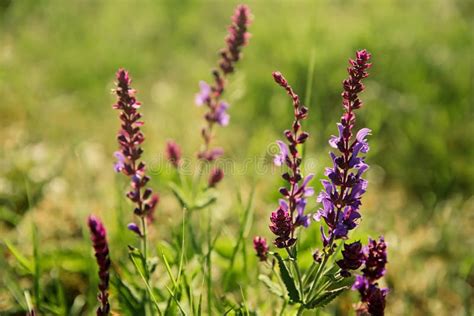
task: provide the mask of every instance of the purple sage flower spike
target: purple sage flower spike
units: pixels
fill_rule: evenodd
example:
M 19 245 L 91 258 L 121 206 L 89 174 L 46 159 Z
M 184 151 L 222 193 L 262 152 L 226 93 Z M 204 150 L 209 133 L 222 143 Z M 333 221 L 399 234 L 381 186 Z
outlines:
M 279 166 L 287 165 L 289 171 L 282 175 L 283 179 L 288 183 L 288 187 L 281 188 L 280 191 L 284 198 L 280 203 L 279 209 L 272 213 L 270 229 L 274 234 L 278 236 L 274 242 L 277 247 L 281 248 L 288 247 L 295 243 L 294 232 L 298 226 L 308 227 L 310 223 L 310 217 L 304 213 L 307 202 L 306 198 L 314 194 L 314 189 L 308 184 L 315 175 L 311 174 L 304 178 L 300 167 L 302 158 L 297 146 L 305 143 L 309 136 L 307 132 L 303 131 L 301 124 L 303 120 L 307 118 L 308 113 L 308 109 L 301 104 L 299 97 L 294 91 L 280 72 L 274 72 L 273 75 L 275 82 L 285 89 L 287 93 L 292 99 L 294 120 L 290 130 L 286 130 L 284 133 L 287 143 L 280 140 L 276 142 L 279 148 L 279 152 L 274 158 L 274 165 Z
M 361 216 L 359 212 L 362 195 L 366 192 L 367 181 L 361 177 L 368 167 L 364 160 L 366 158 L 358 155 L 368 153 L 369 148 L 366 138 L 370 133 L 370 129 L 364 128 L 360 130 L 353 137 L 353 130 L 356 119 L 355 111 L 362 106 L 362 102 L 357 95 L 365 89 L 362 80 L 368 76 L 367 70 L 372 66 L 369 62 L 371 55 L 365 50 L 356 52 L 356 59 L 349 60 L 350 66 L 348 70 L 349 78 L 343 81 L 342 103 L 344 111 L 341 121 L 337 125 L 339 135 L 330 137 L 329 143 L 331 147 L 339 151 L 339 154 L 329 153 L 333 162 L 333 167 L 326 168 L 325 174 L 329 180 L 321 180 L 324 188 L 317 199 L 322 205 L 314 219 L 319 220 L 323 218 L 328 227 L 327 237 L 322 229 L 323 244 L 329 245 L 336 239 L 346 239 L 350 230 L 356 227 Z
M 117 96 L 117 101 L 113 108 L 120 111 L 121 128 L 118 133 L 117 139 L 119 144 L 119 151 L 115 152 L 117 160 L 114 168 L 117 172 L 121 172 L 130 178 L 131 182 L 131 190 L 127 193 L 127 197 L 135 204 L 135 208 L 134 213 L 141 217 L 150 217 L 156 207 L 158 200 L 158 196 L 152 192 L 152 190 L 145 187 L 150 179 L 145 173 L 146 170 L 145 163 L 140 160 L 143 150 L 140 145 L 146 140 L 140 128 L 144 124 L 141 120 L 141 115 L 138 111 L 141 105 L 135 98 L 136 91 L 131 88 L 131 78 L 126 70 L 120 69 L 116 75 L 117 82 L 115 92 Z
M 378 241 L 369 239 L 369 244 L 363 249 L 364 261 L 364 268 L 360 271 L 364 274 L 356 276 L 356 280 L 352 287 L 353 290 L 357 290 L 360 294 L 361 298 L 361 302 L 356 311 L 358 315 L 362 315 L 366 314 L 380 316 L 384 316 L 385 300 L 389 290 L 385 288 L 380 289 L 376 281 L 385 275 L 386 270 L 385 267 L 387 263 L 387 256 L 386 252 L 387 246 L 383 237 L 380 237 Z
M 253 240 L 254 249 L 255 249 L 257 257 L 259 257 L 260 261 L 266 261 L 268 257 L 269 247 L 268 247 L 266 239 L 264 237 L 256 236 L 255 236 Z
M 92 215 L 90 215 L 88 219 L 88 224 L 97 262 L 99 269 L 99 286 L 98 301 L 101 303 L 97 310 L 97 316 L 104 316 L 109 315 L 110 309 L 110 305 L 108 299 L 109 273 L 110 265 L 109 250 L 107 240 L 105 227 L 99 219 Z
M 213 127 L 216 123 L 221 126 L 228 126 L 230 119 L 228 112 L 229 104 L 221 100 L 222 95 L 225 89 L 227 76 L 235 71 L 235 65 L 241 58 L 241 50 L 248 42 L 250 35 L 247 30 L 251 22 L 251 16 L 249 8 L 245 5 L 239 5 L 235 10 L 226 40 L 226 47 L 220 51 L 220 59 L 218 65 L 218 69 L 213 70 L 214 83 L 210 84 L 203 81 L 199 83 L 200 87 L 200 91 L 195 97 L 195 103 L 199 106 L 206 105 L 207 111 L 204 116 L 206 121 L 206 125 L 201 132 L 204 142 L 204 146 L 198 153 L 198 158 L 204 160 L 211 161 L 216 158 L 211 147 L 211 141 L 213 137 Z

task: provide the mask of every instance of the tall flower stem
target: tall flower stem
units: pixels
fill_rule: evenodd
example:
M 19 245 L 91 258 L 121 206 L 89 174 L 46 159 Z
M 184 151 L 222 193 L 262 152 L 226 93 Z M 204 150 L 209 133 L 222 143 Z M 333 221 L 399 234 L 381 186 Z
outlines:
M 212 315 L 212 269 L 211 252 L 212 244 L 211 233 L 212 229 L 211 224 L 211 208 L 208 208 L 208 217 L 207 240 L 208 244 L 207 263 L 207 299 L 208 311 L 208 315 Z
M 146 220 L 145 216 L 140 218 L 142 233 L 141 244 L 142 248 L 142 252 L 146 268 L 148 265 L 148 233 Z M 148 267 L 145 272 L 145 276 L 147 281 L 149 280 L 149 274 Z

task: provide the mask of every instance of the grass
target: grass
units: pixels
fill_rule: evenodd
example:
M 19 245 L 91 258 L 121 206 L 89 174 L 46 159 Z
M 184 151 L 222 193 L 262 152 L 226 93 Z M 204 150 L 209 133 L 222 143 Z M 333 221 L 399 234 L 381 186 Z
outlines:
M 117 259 L 129 256 L 126 246 L 135 240 L 123 227 L 133 218 L 128 204 L 122 197 L 126 182 L 112 174 L 112 166 L 118 120 L 111 108 L 114 71 L 123 66 L 131 72 L 143 106 L 146 140 L 144 157 L 150 168 L 153 188 L 161 194 L 157 223 L 149 230 L 150 252 L 169 262 L 170 271 L 160 265 L 153 294 L 159 300 L 167 296 L 167 276 L 177 276 L 168 290 L 184 297 L 196 312 L 209 313 L 209 299 L 223 304 L 213 312 L 222 314 L 231 307 L 242 307 L 242 314 L 271 313 L 277 301 L 258 278 L 257 261 L 251 248 L 251 237 L 256 234 L 268 236 L 268 216 L 276 205 L 280 183 L 278 171 L 271 169 L 270 145 L 289 123 L 287 98 L 272 84 L 271 71 L 282 71 L 311 110 L 305 128 L 312 136 L 305 149 L 305 172 L 316 172 L 319 179 L 324 166 L 329 165 L 327 139 L 335 132 L 340 110 L 340 91 L 347 60 L 354 50 L 364 47 L 372 52 L 374 65 L 363 98 L 366 104 L 357 124 L 372 128 L 368 195 L 364 197 L 363 222 L 352 238 L 361 239 L 383 232 L 390 246 L 387 285 L 392 288 L 387 307 L 389 315 L 468 315 L 472 310 L 472 277 L 473 219 L 474 159 L 472 97 L 472 33 L 470 29 L 473 7 L 463 1 L 362 1 L 358 4 L 345 1 L 248 2 L 254 14 L 251 40 L 225 97 L 232 106 L 230 127 L 219 130 L 216 142 L 224 147 L 232 169 L 221 184 L 212 209 L 212 232 L 207 234 L 206 208 L 183 214 L 168 184 L 179 179 L 163 161 L 163 147 L 169 137 L 178 140 L 188 157 L 193 157 L 200 144 L 201 111 L 192 105 L 199 81 L 209 79 L 235 2 L 159 1 L 127 1 L 73 2 L 53 1 L 0 1 L 0 112 L 0 230 L 6 256 L 0 259 L 3 276 L 0 282 L 0 315 L 20 314 L 41 295 L 56 314 L 66 310 L 71 315 L 87 315 L 95 309 L 96 269 L 84 227 L 87 213 L 100 214 L 110 231 L 112 258 L 122 272 L 127 264 Z M 356 297 L 352 292 L 321 313 L 344 314 Z M 316 226 L 300 242 L 300 252 L 313 250 L 319 246 Z M 215 295 L 206 295 L 208 283 L 195 277 L 206 263 Z M 128 284 L 113 286 L 126 293 Z M 309 256 L 300 263 L 309 267 L 311 263 Z M 214 253 L 201 261 L 211 247 Z M 136 293 L 128 295 L 131 306 Z M 192 222 L 193 232 L 186 228 Z

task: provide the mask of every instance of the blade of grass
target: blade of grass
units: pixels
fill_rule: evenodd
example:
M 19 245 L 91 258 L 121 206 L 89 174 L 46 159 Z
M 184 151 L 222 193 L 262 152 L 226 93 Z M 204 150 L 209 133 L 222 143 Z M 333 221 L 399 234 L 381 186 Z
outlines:
M 211 224 L 211 208 L 208 208 L 208 217 L 207 238 L 208 244 L 207 265 L 207 293 L 208 315 L 212 315 L 212 268 L 211 253 L 212 255 L 211 234 L 212 229 Z
M 136 269 L 143 281 L 152 300 L 157 311 L 159 315 L 162 315 L 162 313 L 160 309 L 157 301 L 152 289 L 149 284 L 148 281 L 145 276 L 141 270 L 142 270 L 139 265 L 139 263 L 138 263 L 133 255 L 129 255 L 130 258 Z
M 39 245 L 37 228 L 35 224 L 33 222 L 32 227 L 33 250 L 34 266 L 34 290 L 35 302 L 38 310 L 41 310 L 41 291 L 40 287 L 41 265 L 41 261 L 39 253 Z

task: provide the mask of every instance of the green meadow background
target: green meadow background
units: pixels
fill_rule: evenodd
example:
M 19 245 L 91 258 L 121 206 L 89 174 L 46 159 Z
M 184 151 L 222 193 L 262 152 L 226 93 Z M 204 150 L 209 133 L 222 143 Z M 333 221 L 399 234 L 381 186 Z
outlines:
M 465 0 L 400 0 L 262 1 L 247 1 L 254 15 L 250 43 L 229 82 L 225 98 L 230 103 L 231 124 L 217 130 L 216 143 L 225 149 L 225 178 L 219 187 L 218 203 L 213 209 L 213 227 L 221 229 L 214 256 L 215 290 L 227 299 L 242 303 L 241 287 L 245 287 L 245 304 L 260 315 L 271 315 L 277 301 L 257 279 L 257 259 L 253 257 L 251 238 L 256 234 L 272 239 L 268 226 L 269 213 L 276 207 L 281 179 L 271 164 L 274 142 L 291 123 L 291 101 L 272 80 L 271 71 L 281 71 L 310 109 L 304 128 L 312 135 L 305 148 L 305 173 L 314 172 L 319 179 L 329 162 L 327 139 L 337 131 L 336 124 L 341 114 L 341 82 L 346 76 L 347 61 L 357 49 L 366 48 L 373 54 L 373 65 L 362 98 L 366 105 L 358 114 L 357 126 L 372 128 L 368 193 L 363 197 L 362 222 L 352 238 L 363 240 L 383 234 L 389 245 L 389 263 L 384 285 L 390 286 L 386 315 L 471 315 L 474 303 L 474 215 L 473 4 Z M 129 70 L 143 106 L 145 142 L 144 147 L 154 189 L 162 196 L 152 231 L 153 242 L 172 249 L 171 237 L 182 221 L 182 212 L 168 185 L 175 175 L 162 156 L 167 139 L 176 139 L 188 159 L 193 159 L 199 147 L 203 109 L 193 106 L 199 80 L 210 81 L 236 1 L 124 1 L 0 0 L 0 231 L 2 243 L 0 261 L 0 315 L 24 315 L 24 290 L 33 291 L 36 285 L 4 244 L 9 242 L 29 260 L 33 257 L 33 236 L 37 239 L 41 268 L 40 286 L 45 297 L 61 306 L 63 315 L 91 315 L 95 309 L 96 269 L 84 221 L 89 213 L 100 215 L 108 226 L 112 260 L 126 254 L 126 244 L 136 242 L 122 227 L 133 219 L 130 205 L 122 196 L 126 179 L 113 173 L 113 153 L 117 147 L 115 136 L 119 126 L 117 111 L 112 110 L 114 73 L 120 66 Z M 237 237 L 242 216 L 239 197 L 246 203 L 254 189 L 251 227 L 244 235 L 248 259 L 238 258 L 231 272 L 231 285 L 219 282 Z M 353 315 L 350 304 L 358 299 L 356 293 L 349 293 L 325 309 L 320 315 Z M 313 224 L 305 233 L 306 261 L 319 244 L 319 224 Z M 193 214 L 198 231 L 200 214 Z M 314 197 L 309 204 L 314 211 L 317 206 Z M 322 187 L 315 181 L 316 192 Z

